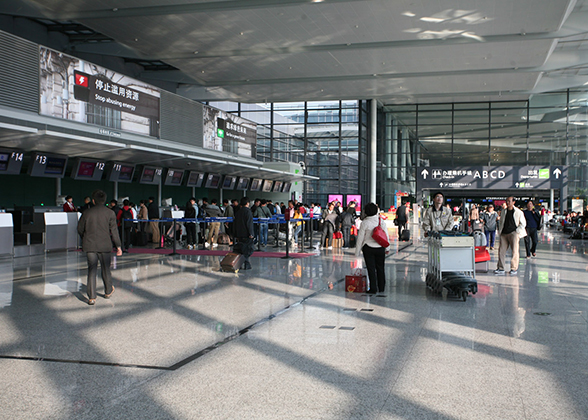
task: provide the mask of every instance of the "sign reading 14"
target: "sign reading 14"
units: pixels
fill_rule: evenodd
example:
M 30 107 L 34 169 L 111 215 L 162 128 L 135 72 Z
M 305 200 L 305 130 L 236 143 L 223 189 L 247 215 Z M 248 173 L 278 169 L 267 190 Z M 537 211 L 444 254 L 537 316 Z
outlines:
M 11 156 L 11 160 L 12 159 L 16 161 L 22 161 L 24 153 L 14 152 L 12 152 Z

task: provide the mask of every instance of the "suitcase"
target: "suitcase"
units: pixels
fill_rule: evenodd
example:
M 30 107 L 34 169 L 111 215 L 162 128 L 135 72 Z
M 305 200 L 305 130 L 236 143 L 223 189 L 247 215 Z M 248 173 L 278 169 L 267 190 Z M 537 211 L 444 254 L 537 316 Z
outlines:
M 148 243 L 148 232 L 144 231 L 135 231 L 133 234 L 132 240 L 133 246 L 146 246 Z
M 227 245 L 231 243 L 230 238 L 228 234 L 224 233 L 219 233 L 217 243 L 220 244 Z
M 401 240 L 404 241 L 409 241 L 411 236 L 410 231 L 411 230 L 406 229 L 402 232 L 401 236 Z
M 245 258 L 242 254 L 232 253 L 228 253 L 223 259 L 220 264 L 222 271 L 236 272 L 240 269 L 244 262 Z

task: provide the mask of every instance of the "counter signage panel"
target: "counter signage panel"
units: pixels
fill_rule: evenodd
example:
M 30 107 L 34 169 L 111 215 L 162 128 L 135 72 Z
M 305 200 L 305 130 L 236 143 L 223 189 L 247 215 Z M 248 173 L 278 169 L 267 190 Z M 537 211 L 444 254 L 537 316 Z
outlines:
M 20 174 L 24 157 L 24 153 L 20 151 L 12 150 L 0 150 L 0 174 Z
M 191 171 L 188 178 L 187 185 L 189 187 L 193 187 L 198 188 L 202 187 L 204 180 L 204 175 L 206 174 L 199 172 Z
M 128 183 L 132 182 L 135 166 L 127 164 L 114 162 L 110 167 L 107 177 L 108 180 L 114 182 L 119 182 Z
M 74 166 L 72 169 L 71 178 L 78 180 L 83 180 L 100 181 L 104 172 L 106 164 L 102 161 L 87 159 L 77 158 Z
M 139 179 L 139 183 L 143 184 L 158 185 L 160 184 L 163 170 L 163 168 L 159 167 L 154 167 L 144 166 L 141 175 Z
M 254 178 L 251 183 L 250 191 L 261 191 L 261 189 L 263 181 L 262 179 L 258 179 Z
M 274 184 L 272 191 L 275 192 L 281 192 L 283 187 L 283 182 L 281 181 L 275 181 Z
M 291 188 L 291 182 L 284 182 L 282 189 L 282 192 L 285 193 L 289 193 Z
M 68 159 L 66 156 L 57 155 L 35 152 L 32 156 L 28 172 L 30 176 L 40 177 L 61 178 L 64 176 Z
M 250 178 L 240 177 L 237 184 L 236 189 L 237 190 L 245 191 L 249 188 Z
M 269 180 L 264 180 L 263 182 L 263 186 L 262 191 L 265 192 L 271 192 L 272 190 L 273 185 L 273 181 Z
M 164 185 L 173 186 L 177 186 L 181 185 L 183 179 L 184 171 L 185 170 L 177 169 L 173 169 L 169 168 L 167 172 L 167 175 L 165 179 Z
M 206 181 L 205 188 L 211 188 L 215 189 L 219 187 L 221 178 L 221 174 L 208 174 Z
M 223 189 L 233 190 L 235 187 L 237 181 L 237 177 L 235 176 L 230 176 L 226 175 L 223 181 L 222 188 Z

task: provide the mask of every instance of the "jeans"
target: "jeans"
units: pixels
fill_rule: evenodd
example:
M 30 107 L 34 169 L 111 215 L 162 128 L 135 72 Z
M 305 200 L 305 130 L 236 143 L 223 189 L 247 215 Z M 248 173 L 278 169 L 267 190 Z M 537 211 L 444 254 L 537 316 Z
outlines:
M 326 246 L 332 246 L 333 235 L 334 229 L 333 225 L 329 222 L 328 221 L 324 221 L 322 233 L 321 238 L 321 246 Z M 329 242 L 328 245 L 327 245 L 326 240 L 327 238 Z
M 268 231 L 268 224 L 266 223 L 261 223 L 257 226 L 259 226 L 259 241 L 261 246 L 265 246 L 267 245 Z
M 496 232 L 494 229 L 493 231 L 485 230 L 485 233 L 487 241 L 487 246 L 493 248 L 495 244 L 495 236 Z
M 351 227 L 352 226 L 342 226 L 341 228 L 343 240 L 343 247 L 350 247 Z
M 368 293 L 383 293 L 386 285 L 385 272 L 385 255 L 386 249 L 382 247 L 373 248 L 365 244 L 362 249 L 366 268 L 367 269 L 370 286 Z
M 87 287 L 87 292 L 89 299 L 96 299 L 96 282 L 98 261 L 100 261 L 101 271 L 101 275 L 104 285 L 104 293 L 108 294 L 112 292 L 112 282 L 110 269 L 111 259 L 111 252 L 104 253 L 92 252 L 88 252 L 86 253 L 88 264 Z
M 538 242 L 538 228 L 532 228 L 526 227 L 527 235 L 524 239 L 526 252 L 526 256 L 528 257 L 535 254 Z

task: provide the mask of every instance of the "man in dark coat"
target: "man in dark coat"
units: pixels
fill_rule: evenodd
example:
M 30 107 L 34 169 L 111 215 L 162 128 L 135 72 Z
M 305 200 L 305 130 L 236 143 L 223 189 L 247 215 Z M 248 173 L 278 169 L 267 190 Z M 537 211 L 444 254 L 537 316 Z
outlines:
M 159 208 L 155 201 L 154 197 L 149 197 L 149 203 L 147 207 L 148 210 L 149 226 L 153 235 L 152 238 L 153 243 L 159 244 L 161 236 L 159 228 L 159 222 L 157 221 L 160 217 L 159 212 Z
M 240 199 L 240 206 L 234 217 L 233 228 L 235 237 L 234 251 L 240 253 L 245 257 L 245 261 L 243 265 L 243 270 L 252 269 L 251 265 L 248 258 L 252 255 L 254 247 L 253 242 L 254 237 L 253 218 L 251 211 L 249 208 L 250 204 L 248 196 Z
M 90 208 L 83 213 L 78 223 L 78 232 L 82 239 L 82 249 L 86 254 L 88 262 L 87 289 L 89 305 L 94 305 L 96 300 L 96 280 L 98 261 L 100 261 L 102 279 L 104 284 L 104 297 L 109 299 L 114 291 L 110 270 L 112 247 L 113 241 L 117 249 L 116 256 L 122 255 L 121 243 L 118 231 L 116 218 L 113 211 L 105 206 L 106 198 L 106 194 L 102 190 L 97 190 L 92 193 L 92 199 L 95 207 Z

